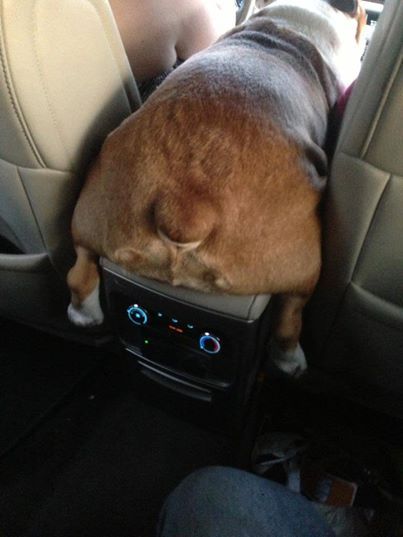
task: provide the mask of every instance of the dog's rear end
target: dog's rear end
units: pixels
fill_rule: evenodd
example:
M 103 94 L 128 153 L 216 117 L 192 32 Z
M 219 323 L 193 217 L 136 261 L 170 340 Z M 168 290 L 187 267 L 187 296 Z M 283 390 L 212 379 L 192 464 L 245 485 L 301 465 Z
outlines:
M 138 112 L 128 119 L 108 138 L 80 196 L 73 219 L 73 234 L 79 259 L 67 278 L 72 291 L 71 319 L 78 324 L 100 321 L 99 307 L 91 318 L 92 302 L 97 283 L 96 257 L 101 254 L 131 271 L 148 277 L 209 292 L 245 294 L 268 292 L 278 295 L 274 352 L 285 369 L 304 368 L 304 357 L 298 346 L 302 309 L 314 288 L 320 272 L 320 227 L 318 206 L 326 177 L 326 158 L 322 148 L 327 130 L 327 114 L 340 92 L 339 80 L 313 44 L 295 32 L 277 27 L 264 12 L 203 53 L 196 55 L 173 73 Z

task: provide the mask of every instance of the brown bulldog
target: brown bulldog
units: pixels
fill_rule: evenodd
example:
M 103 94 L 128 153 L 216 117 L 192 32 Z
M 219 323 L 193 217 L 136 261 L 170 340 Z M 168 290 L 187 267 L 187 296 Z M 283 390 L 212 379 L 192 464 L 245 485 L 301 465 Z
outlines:
M 236 294 L 272 293 L 278 296 L 272 356 L 281 368 L 291 373 L 306 368 L 304 355 L 298 344 L 302 309 L 317 283 L 321 265 L 321 232 L 318 206 L 326 181 L 327 161 L 323 148 L 326 136 L 328 113 L 346 87 L 358 74 L 360 51 L 358 40 L 366 17 L 358 0 L 275 0 L 241 26 L 237 27 L 208 49 L 194 56 L 171 74 L 142 107 L 108 137 L 97 160 L 90 171 L 74 212 L 72 231 L 78 260 L 67 276 L 72 295 L 68 313 L 71 321 L 84 327 L 103 322 L 99 299 L 98 256 L 104 256 L 128 270 L 147 277 L 208 292 Z

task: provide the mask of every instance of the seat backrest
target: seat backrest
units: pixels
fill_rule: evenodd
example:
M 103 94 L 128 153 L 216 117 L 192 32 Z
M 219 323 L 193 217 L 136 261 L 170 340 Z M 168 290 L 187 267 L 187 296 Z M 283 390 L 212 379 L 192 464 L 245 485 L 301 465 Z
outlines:
M 54 270 L 62 280 L 71 260 L 70 220 L 75 202 L 82 183 L 85 168 L 108 133 L 112 130 L 140 104 L 140 99 L 110 7 L 107 0 L 0 0 L 0 296 L 0 314 L 15 316 L 24 318 L 24 312 L 19 310 L 18 297 L 24 290 L 30 292 L 38 282 L 23 283 L 34 273 Z M 13 292 L 16 300 L 11 304 Z
M 402 51 L 403 3 L 399 0 L 387 0 L 363 63 L 363 67 L 347 107 L 332 167 L 324 212 L 324 262 L 321 280 L 307 314 L 306 327 L 307 340 L 311 342 L 310 357 L 311 365 L 326 374 L 348 394 L 380 409 L 403 416 L 403 78 Z

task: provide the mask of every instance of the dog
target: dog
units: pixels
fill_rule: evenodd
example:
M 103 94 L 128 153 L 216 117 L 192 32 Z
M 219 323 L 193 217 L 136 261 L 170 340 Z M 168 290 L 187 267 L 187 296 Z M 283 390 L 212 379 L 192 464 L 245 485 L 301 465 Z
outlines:
M 319 206 L 327 175 L 327 159 L 323 148 L 328 126 L 328 114 L 344 90 L 358 75 L 360 54 L 359 40 L 365 21 L 365 11 L 358 0 L 274 0 L 243 24 L 233 29 L 206 50 L 193 56 L 171 74 L 151 96 L 143 106 L 108 136 L 97 159 L 89 172 L 73 215 L 72 234 L 78 259 L 66 278 L 72 294 L 67 316 L 77 325 L 88 326 L 103 323 L 103 315 L 99 301 L 98 256 L 104 256 L 128 270 L 143 276 L 207 292 L 238 294 L 270 293 L 276 296 L 275 317 L 270 355 L 280 369 L 291 374 L 301 373 L 307 366 L 299 343 L 302 310 L 317 284 L 321 265 L 321 232 Z

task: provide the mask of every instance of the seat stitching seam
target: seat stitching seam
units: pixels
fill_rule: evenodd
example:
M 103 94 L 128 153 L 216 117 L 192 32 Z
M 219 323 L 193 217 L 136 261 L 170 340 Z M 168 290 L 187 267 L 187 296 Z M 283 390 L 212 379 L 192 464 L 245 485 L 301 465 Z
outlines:
M 16 172 L 22 188 L 23 188 L 26 197 L 30 208 L 34 219 L 35 221 L 38 232 L 45 250 L 47 250 L 47 248 L 37 217 L 33 207 L 31 199 L 29 195 L 28 194 L 26 186 L 23 180 L 20 172 L 20 168 L 16 165 Z
M 349 288 L 356 292 L 357 294 L 361 292 L 361 294 L 368 295 L 380 306 L 384 304 L 379 303 L 385 303 L 391 309 L 397 312 L 393 311 L 392 315 L 397 315 L 401 318 L 402 307 L 389 299 L 384 298 L 354 282 L 350 282 Z M 367 318 L 367 319 L 376 320 L 374 315 L 373 315 L 356 307 L 356 311 Z M 392 322 L 387 322 L 387 320 L 382 321 L 382 323 L 395 328 L 397 323 L 400 322 L 400 318 L 397 322 L 394 317 Z
M 44 167 L 44 163 L 39 154 L 38 150 L 28 134 L 27 130 L 27 126 L 22 113 L 18 106 L 12 87 L 11 72 L 10 74 L 6 67 L 7 63 L 5 53 L 5 47 L 3 17 L 1 13 L 0 20 L 1 30 L 0 40 L 1 38 L 0 49 L 0 61 L 10 103 L 13 109 L 24 136 L 39 165 Z
M 387 100 L 397 77 L 398 71 L 400 70 L 403 59 L 403 55 L 400 54 L 399 62 L 397 62 L 392 72 L 390 77 L 386 88 L 384 92 L 374 118 L 371 125 L 367 136 L 361 152 L 361 158 L 367 158 L 370 146 L 376 130 L 377 128 Z
M 247 313 L 248 319 L 250 318 L 252 309 L 256 301 L 257 297 L 257 295 L 254 295 L 252 300 L 251 301 L 249 306 L 248 309 Z
M 365 249 L 365 244 L 370 233 L 377 215 L 380 206 L 384 198 L 386 192 L 390 187 L 391 182 L 392 174 L 389 174 L 389 176 L 382 191 L 375 208 L 370 222 L 368 226 L 359 252 L 357 256 L 353 271 L 351 275 L 350 281 L 353 282 L 356 274 L 359 268 L 363 254 Z
M 35 61 L 38 71 L 39 76 L 44 94 L 48 105 L 48 108 L 52 122 L 53 123 L 58 137 L 61 143 L 61 145 L 70 164 L 71 167 L 72 163 L 72 160 L 69 154 L 65 143 L 63 139 L 57 119 L 53 109 L 53 107 L 42 68 L 38 51 L 38 25 L 37 23 L 38 19 L 36 11 L 38 6 L 38 2 L 34 2 L 32 6 L 32 17 L 34 29 L 32 36 L 33 36 L 33 45 Z
M 390 170 L 382 167 L 377 164 L 373 164 L 370 160 L 366 160 L 355 154 L 346 150 L 348 149 L 343 149 L 335 156 L 338 157 L 343 155 L 364 165 L 372 168 L 373 170 L 378 171 L 387 175 L 391 174 Z M 403 175 L 399 174 L 393 173 L 393 176 L 403 180 Z M 336 161 L 334 157 L 333 162 Z

